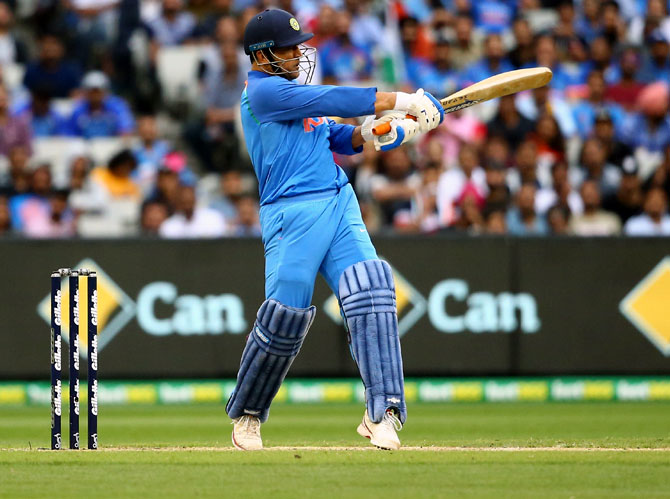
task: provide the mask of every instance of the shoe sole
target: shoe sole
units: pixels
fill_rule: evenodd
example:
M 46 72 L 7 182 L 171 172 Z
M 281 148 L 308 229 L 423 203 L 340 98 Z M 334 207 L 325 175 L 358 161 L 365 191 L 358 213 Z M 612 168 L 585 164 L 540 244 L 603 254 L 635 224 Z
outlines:
M 369 439 L 371 444 L 380 449 L 385 450 L 399 450 L 400 446 L 396 447 L 389 445 L 385 445 L 381 444 L 373 439 L 372 433 L 367 426 L 364 421 L 359 424 L 357 429 L 357 433 L 365 438 Z

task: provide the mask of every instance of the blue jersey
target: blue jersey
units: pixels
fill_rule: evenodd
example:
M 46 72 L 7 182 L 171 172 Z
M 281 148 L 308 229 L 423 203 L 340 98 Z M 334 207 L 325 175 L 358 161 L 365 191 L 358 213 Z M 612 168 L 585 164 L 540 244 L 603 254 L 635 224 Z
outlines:
M 377 88 L 361 88 L 309 85 L 304 85 L 259 71 L 250 71 L 246 88 L 242 94 L 241 107 L 242 122 L 246 143 L 259 183 L 260 205 L 266 205 L 278 199 L 341 188 L 348 183 L 346 175 L 334 161 L 332 153 L 353 154 L 360 152 L 362 147 L 354 150 L 351 143 L 354 126 L 336 123 L 325 116 L 354 117 L 373 114 Z

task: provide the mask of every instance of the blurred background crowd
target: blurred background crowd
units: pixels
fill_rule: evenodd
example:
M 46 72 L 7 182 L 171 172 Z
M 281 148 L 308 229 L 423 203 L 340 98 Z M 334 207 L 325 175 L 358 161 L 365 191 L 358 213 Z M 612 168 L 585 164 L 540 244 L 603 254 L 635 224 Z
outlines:
M 361 155 L 335 158 L 351 178 L 370 232 L 541 235 L 670 235 L 668 199 L 670 192 L 670 23 L 667 0 L 17 0 L 0 2 L 0 237 L 123 237 L 140 235 L 170 238 L 259 236 L 257 185 L 245 148 L 239 120 L 239 100 L 250 64 L 240 42 L 246 21 L 261 9 L 276 7 L 294 12 L 304 29 L 314 32 L 318 61 L 314 83 L 365 86 L 408 91 L 422 87 L 439 98 L 492 75 L 517 68 L 548 66 L 555 72 L 550 86 L 501 99 L 445 116 L 444 124 L 415 143 L 380 155 L 367 145 Z

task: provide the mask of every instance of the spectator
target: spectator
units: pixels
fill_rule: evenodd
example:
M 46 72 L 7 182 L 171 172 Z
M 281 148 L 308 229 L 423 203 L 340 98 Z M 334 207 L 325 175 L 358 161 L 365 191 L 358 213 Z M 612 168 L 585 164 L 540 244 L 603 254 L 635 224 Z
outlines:
M 646 190 L 653 187 L 658 187 L 663 189 L 666 193 L 670 193 L 670 146 L 665 151 L 664 158 L 661 165 L 657 168 L 652 176 L 648 180 L 644 186 Z
M 235 129 L 236 109 L 240 101 L 240 96 L 244 88 L 246 78 L 246 74 L 240 66 L 237 51 L 236 45 L 230 42 L 225 42 L 220 45 L 223 70 L 219 77 L 210 79 L 204 89 L 203 101 L 206 107 L 204 118 L 195 123 L 190 124 L 185 131 L 186 138 L 207 171 L 214 172 L 220 172 L 239 165 L 239 157 L 238 138 Z
M 217 27 L 220 21 L 225 18 L 231 19 L 233 0 L 212 0 L 210 12 L 199 22 L 192 33 L 193 37 L 201 41 L 206 40 L 212 40 L 216 37 Z
M 516 2 L 512 2 L 492 0 L 479 0 L 472 3 L 472 7 L 475 26 L 483 32 L 501 34 L 505 32 L 512 23 L 516 13 Z
M 577 131 L 577 125 L 574 117 L 572 108 L 559 93 L 550 93 L 549 86 L 545 86 L 535 89 L 531 92 L 523 94 L 517 96 L 516 102 L 517 108 L 523 116 L 532 121 L 536 121 L 542 112 L 550 112 L 557 121 L 564 138 L 568 139 L 576 135 Z
M 505 181 L 505 169 L 500 163 L 492 162 L 486 166 L 486 176 L 487 196 L 485 206 L 488 211 L 500 211 L 504 212 L 509 204 L 510 200 L 510 193 Z
M 370 51 L 367 47 L 354 44 L 349 36 L 351 21 L 351 15 L 346 12 L 340 12 L 336 20 L 336 35 L 321 45 L 320 52 L 320 63 L 324 83 L 334 84 L 348 82 L 358 82 L 369 80 L 373 75 L 373 62 Z
M 625 40 L 627 27 L 621 16 L 619 4 L 616 0 L 607 0 L 601 3 L 602 34 L 609 42 L 613 46 L 618 46 Z
M 574 5 L 572 0 L 560 0 L 557 7 L 558 19 L 556 26 L 553 28 L 552 33 L 556 40 L 559 53 L 565 56 L 568 52 L 568 46 L 571 40 L 577 39 L 577 33 L 575 28 L 576 18 Z
M 437 192 L 441 169 L 439 163 L 429 163 L 420 171 L 421 179 L 421 185 L 417 190 L 414 198 L 412 202 L 412 213 L 414 228 L 418 231 L 425 233 L 435 232 L 440 229 L 439 216 L 437 206 Z
M 540 189 L 536 195 L 536 202 L 535 206 L 537 213 L 542 214 L 548 213 L 551 208 L 557 206 L 569 214 L 581 214 L 583 211 L 583 205 L 581 197 L 579 193 L 572 189 L 568 173 L 568 167 L 566 163 L 561 161 L 554 164 L 551 170 L 551 186 Z
M 162 9 L 161 14 L 147 23 L 149 29 L 152 42 L 151 52 L 154 54 L 153 60 L 155 60 L 155 55 L 160 47 L 180 45 L 190 38 L 194 33 L 196 25 L 196 20 L 192 13 L 185 10 L 184 4 L 184 0 L 162 0 Z
M 24 147 L 30 154 L 32 150 L 31 144 L 32 138 L 28 117 L 24 115 L 11 115 L 9 107 L 10 106 L 8 93 L 4 87 L 0 86 L 0 155 L 7 156 L 11 150 L 17 147 Z
M 159 235 L 160 228 L 169 215 L 169 208 L 164 203 L 157 200 L 148 200 L 143 203 L 141 208 L 140 223 L 140 232 L 143 236 L 154 237 L 160 236 Z
M 530 66 L 541 66 L 550 68 L 554 74 L 549 84 L 551 88 L 562 91 L 567 84 L 567 80 L 562 73 L 562 67 L 557 64 L 556 44 L 554 38 L 549 34 L 540 34 L 534 38 L 533 46 L 534 48 L 534 59 Z
M 147 197 L 147 201 L 157 201 L 163 203 L 168 209 L 169 214 L 172 215 L 176 209 L 180 185 L 179 174 L 163 165 L 158 172 L 155 188 L 151 194 Z
M 458 72 L 451 66 L 450 49 L 450 43 L 445 39 L 438 39 L 435 45 L 433 61 L 427 61 L 419 59 L 412 60 L 409 64 L 408 73 L 415 88 L 424 88 L 424 90 L 434 95 L 448 95 L 458 90 Z
M 539 168 L 538 177 L 543 184 L 547 184 L 549 170 L 552 165 L 559 161 L 564 161 L 566 158 L 566 147 L 564 138 L 561 133 L 560 129 L 556 120 L 550 113 L 544 112 L 540 116 L 536 124 L 535 130 L 529 134 L 528 138 L 536 144 L 538 154 Z
M 611 236 L 620 234 L 621 230 L 621 221 L 614 213 L 608 212 L 601 208 L 601 197 L 597 182 L 590 180 L 585 180 L 582 185 L 580 191 L 584 206 L 584 210 L 582 214 L 572 215 L 570 222 L 570 231 L 574 234 L 580 236 Z
M 109 161 L 107 167 L 99 167 L 94 169 L 91 173 L 91 179 L 100 189 L 101 194 L 108 200 L 121 199 L 129 199 L 139 202 L 141 198 L 141 190 L 132 177 L 133 172 L 137 166 L 137 162 L 134 156 L 130 150 L 126 149 L 115 154 Z
M 663 36 L 666 40 L 670 39 L 670 20 L 668 17 L 666 0 L 647 0 L 645 8 L 636 17 L 631 20 L 628 30 L 628 40 L 633 44 L 637 46 L 642 46 L 649 41 L 649 37 L 657 33 Z
M 69 182 L 70 195 L 68 201 L 77 216 L 84 213 L 91 214 L 97 214 L 104 213 L 108 201 L 108 197 L 102 190 L 100 184 L 92 179 L 90 174 L 92 169 L 92 160 L 88 157 L 84 147 L 75 147 L 71 154 L 68 162 L 70 175 Z
M 504 136 L 497 131 L 493 131 L 488 137 L 483 152 L 484 156 L 483 163 L 487 168 L 493 165 L 499 166 L 503 170 L 511 165 L 511 156 L 510 145 Z M 494 127 L 492 130 L 496 130 Z
M 239 170 L 232 169 L 225 172 L 220 175 L 220 189 L 210 204 L 210 208 L 214 209 L 222 214 L 226 220 L 233 220 L 238 216 L 237 207 L 239 201 L 244 194 L 244 189 L 242 176 Z
M 518 112 L 515 105 L 515 95 L 511 95 L 500 98 L 499 102 L 498 113 L 488 125 L 489 130 L 493 130 L 497 133 L 502 134 L 512 149 L 516 149 L 521 142 L 526 139 L 527 135 L 533 130 L 534 126 L 533 122 Z
M 12 222 L 11 217 L 9 206 L 8 198 L 5 196 L 0 196 L 0 237 L 7 237 L 13 234 Z
M 486 172 L 479 165 L 478 150 L 473 146 L 465 143 L 461 148 L 459 155 L 459 165 L 444 172 L 440 177 L 437 187 L 437 204 L 440 222 L 440 226 L 447 227 L 452 225 L 460 218 L 459 203 L 469 197 L 483 204 L 487 196 Z
M 430 39 L 430 35 L 425 28 L 419 22 L 415 17 L 404 17 L 399 20 L 400 39 L 405 59 L 415 58 L 430 59 L 432 51 L 432 44 Z M 339 12 L 336 21 L 336 28 L 339 24 Z M 338 27 L 336 33 L 341 32 Z
M 590 64 L 587 51 L 583 41 L 576 36 L 566 41 L 566 55 L 557 66 L 557 74 L 554 78 L 558 77 L 560 81 L 559 85 L 554 84 L 554 88 L 560 88 L 564 95 L 568 99 L 583 99 L 587 94 L 587 90 L 586 85 L 590 68 Z
M 86 66 L 95 62 L 109 47 L 116 29 L 118 21 L 118 7 L 121 0 L 68 0 L 64 3 L 69 10 L 66 18 L 71 30 L 75 33 L 75 49 L 78 60 Z
M 236 206 L 237 210 L 237 216 L 234 220 L 234 224 L 232 228 L 231 235 L 238 237 L 261 237 L 261 230 L 259 218 L 259 210 L 258 203 L 254 197 L 247 195 L 243 195 L 238 201 Z
M 159 230 L 160 236 L 166 238 L 210 238 L 223 237 L 228 231 L 226 221 L 220 213 L 210 208 L 196 206 L 195 188 L 191 186 L 180 186 L 177 195 L 176 213 L 169 217 L 161 226 Z
M 26 218 L 24 226 L 24 233 L 27 237 L 36 238 L 67 238 L 75 236 L 76 232 L 76 227 L 74 213 L 68 205 L 68 198 L 69 192 L 66 190 L 54 190 L 49 194 L 47 206 L 42 205 L 44 209 L 35 211 L 32 215 Z
M 475 190 L 467 187 L 457 202 L 459 216 L 453 226 L 457 229 L 472 234 L 478 234 L 484 232 L 485 228 L 485 220 L 482 211 L 485 201 Z
M 620 58 L 621 78 L 619 81 L 608 86 L 605 95 L 606 100 L 614 102 L 619 105 L 628 113 L 633 110 L 639 94 L 644 87 L 637 75 L 640 65 L 640 58 L 637 50 L 632 47 L 627 47 L 621 53 Z
M 479 148 L 485 142 L 487 130 L 486 125 L 472 113 L 467 110 L 464 110 L 446 114 L 443 123 L 434 132 L 424 139 L 419 144 L 418 150 L 422 152 L 424 144 L 436 140 L 441 144 L 442 150 L 442 158 L 441 163 L 447 168 L 451 167 L 458 164 L 458 155 L 462 144 L 467 143 L 471 144 Z
M 586 99 L 577 103 L 574 108 L 574 118 L 577 125 L 579 135 L 582 139 L 586 139 L 592 134 L 596 116 L 600 110 L 605 109 L 609 114 L 616 130 L 619 130 L 624 120 L 625 116 L 624 112 L 618 105 L 609 103 L 605 101 L 605 89 L 606 91 L 605 79 L 600 71 L 592 71 L 589 75 L 587 84 L 588 86 L 588 94 Z
M 132 151 L 138 164 L 138 168 L 134 171 L 133 176 L 144 194 L 148 193 L 154 188 L 158 171 L 166 156 L 172 149 L 170 143 L 166 140 L 159 139 L 159 135 L 156 117 L 154 114 L 148 113 L 139 116 L 137 120 L 137 129 L 139 142 Z
M 452 63 L 456 69 L 462 70 L 480 60 L 483 54 L 483 45 L 480 37 L 473 32 L 473 19 L 467 15 L 459 14 L 456 19 L 454 28 L 455 36 L 455 41 L 452 47 Z
M 231 17 L 223 17 L 219 21 L 216 33 L 216 40 L 208 44 L 203 48 L 198 70 L 198 77 L 203 93 L 216 86 L 217 82 L 220 81 L 224 74 L 224 64 L 225 60 L 222 51 L 224 46 L 233 44 L 237 50 L 238 60 L 237 65 L 245 76 L 250 68 L 250 60 L 239 44 L 239 33 L 235 19 Z
M 344 5 L 346 10 L 351 16 L 351 23 L 350 36 L 352 41 L 355 45 L 365 47 L 370 50 L 383 45 L 385 41 L 385 32 L 384 27 L 377 16 L 373 15 L 370 11 L 371 0 L 345 0 Z
M 332 6 L 327 3 L 322 3 L 319 8 L 318 15 L 313 21 L 313 26 L 311 30 L 315 36 L 310 40 L 310 44 L 315 47 L 319 47 L 324 43 L 336 35 L 337 29 L 336 25 L 337 11 Z
M 51 102 L 51 97 L 47 88 L 38 86 L 32 90 L 30 100 L 17 107 L 13 112 L 14 116 L 22 116 L 29 121 L 34 137 L 47 137 L 65 135 L 67 134 L 67 123 L 66 118 L 59 113 L 54 107 Z
M 670 102 L 670 94 L 666 83 L 658 82 L 646 87 L 639 95 L 637 105 L 639 112 L 628 117 L 622 126 L 620 138 L 623 143 L 635 151 L 641 178 L 645 180 L 651 176 L 656 168 L 662 162 L 665 149 L 670 145 L 670 121 L 667 115 Z
M 109 137 L 129 135 L 134 132 L 135 125 L 133 116 L 127 104 L 122 98 L 109 94 L 109 80 L 105 74 L 98 71 L 88 73 L 84 78 L 83 83 L 85 94 L 83 99 L 77 102 L 68 121 L 69 134 L 89 139 L 99 137 Z
M 581 169 L 575 169 L 573 175 L 572 181 L 573 185 L 580 185 L 584 179 L 594 180 L 598 185 L 600 191 L 604 196 L 608 196 L 614 193 L 618 188 L 621 178 L 621 168 L 606 162 L 607 151 L 601 142 L 596 138 L 591 138 L 584 142 L 580 160 Z
M 39 42 L 39 51 L 37 60 L 28 64 L 23 79 L 23 83 L 29 90 L 34 91 L 38 89 L 48 92 L 52 98 L 70 98 L 79 87 L 81 80 L 81 70 L 78 64 L 64 59 L 65 53 L 65 48 L 62 40 L 53 33 L 42 33 Z
M 393 227 L 397 224 L 405 226 L 411 218 L 411 201 L 421 184 L 421 177 L 413 171 L 413 166 L 409 158 L 407 148 L 398 148 L 384 153 L 381 157 L 381 173 L 374 175 L 370 180 L 371 193 L 372 197 L 380 206 L 383 226 Z
M 12 11 L 8 5 L 4 2 L 0 4 L 0 64 L 5 65 L 15 63 L 25 63 L 27 59 L 27 50 L 24 43 L 13 32 L 14 17 Z
M 670 236 L 670 217 L 667 206 L 667 194 L 661 189 L 656 187 L 649 190 L 646 195 L 644 203 L 644 213 L 630 218 L 626 223 L 624 227 L 624 234 L 631 236 Z
M 600 141 L 606 152 L 606 162 L 616 165 L 622 165 L 624 158 L 633 154 L 633 150 L 617 139 L 615 129 L 609 112 L 605 109 L 599 109 L 594 119 L 594 137 Z
M 597 70 L 601 72 L 606 84 L 612 84 L 620 79 L 620 69 L 613 61 L 613 49 L 609 40 L 603 36 L 599 36 L 590 43 L 590 71 Z
M 9 162 L 8 175 L 3 178 L 0 188 L 0 192 L 10 196 L 14 196 L 28 192 L 30 185 L 30 173 L 28 170 L 28 163 L 30 159 L 29 150 L 24 146 L 15 146 L 10 151 L 8 157 Z
M 509 234 L 518 236 L 537 235 L 547 235 L 549 232 L 549 228 L 545 218 L 535 212 L 535 200 L 536 186 L 530 183 L 524 183 L 517 193 L 515 205 L 508 210 L 506 218 L 506 223 Z
M 589 43 L 597 37 L 602 34 L 603 30 L 600 5 L 600 0 L 583 0 L 582 5 L 582 16 L 576 20 L 576 30 L 578 35 Z
M 506 58 L 501 36 L 497 34 L 488 34 L 485 41 L 483 58 L 467 67 L 463 74 L 460 87 L 464 87 L 500 73 L 514 69 L 512 65 Z
M 487 213 L 486 218 L 485 233 L 493 235 L 503 235 L 507 233 L 506 219 L 505 212 L 501 210 L 494 210 Z
M 670 52 L 670 44 L 664 34 L 659 31 L 654 31 L 647 40 L 648 54 L 644 60 L 640 71 L 637 76 L 642 83 L 650 83 L 658 81 L 668 82 L 670 79 L 670 62 L 669 58 Z
M 39 216 L 43 213 L 49 211 L 49 198 L 52 188 L 52 180 L 49 165 L 43 164 L 34 169 L 30 176 L 29 190 L 25 193 L 15 195 L 10 200 L 10 209 L 12 222 L 15 229 L 19 232 L 23 232 L 29 219 L 35 216 Z
M 569 234 L 569 225 L 568 227 L 569 212 L 564 208 L 557 205 L 549 209 L 546 215 L 547 221 L 552 235 L 565 235 Z
M 522 17 L 518 17 L 513 21 L 512 30 L 514 37 L 515 46 L 509 53 L 509 58 L 514 67 L 518 69 L 534 66 L 535 56 L 535 47 L 533 33 L 528 20 Z
M 633 157 L 628 157 L 623 161 L 621 181 L 616 192 L 604 198 L 603 207 L 606 210 L 617 214 L 621 221 L 625 223 L 632 217 L 639 214 L 642 210 L 643 199 L 643 195 L 635 161 Z
M 540 183 L 538 179 L 538 153 L 536 143 L 531 140 L 526 140 L 519 145 L 515 152 L 514 162 L 515 161 L 514 167 L 509 169 L 506 180 L 509 188 L 512 193 L 516 193 L 524 183 L 530 183 L 540 188 Z M 547 177 L 544 182 L 545 187 L 549 185 L 549 178 Z

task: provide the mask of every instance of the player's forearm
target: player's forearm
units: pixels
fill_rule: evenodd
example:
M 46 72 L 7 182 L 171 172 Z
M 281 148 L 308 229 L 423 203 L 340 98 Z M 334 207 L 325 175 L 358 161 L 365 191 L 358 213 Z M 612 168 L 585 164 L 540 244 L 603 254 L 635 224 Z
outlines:
M 361 130 L 361 126 L 356 126 L 352 134 L 352 140 L 351 138 L 353 150 L 354 149 L 356 149 L 361 146 L 365 143 L 365 140 L 362 135 Z
M 375 111 L 376 116 L 381 112 L 389 110 L 393 110 L 396 103 L 396 92 L 376 92 Z

